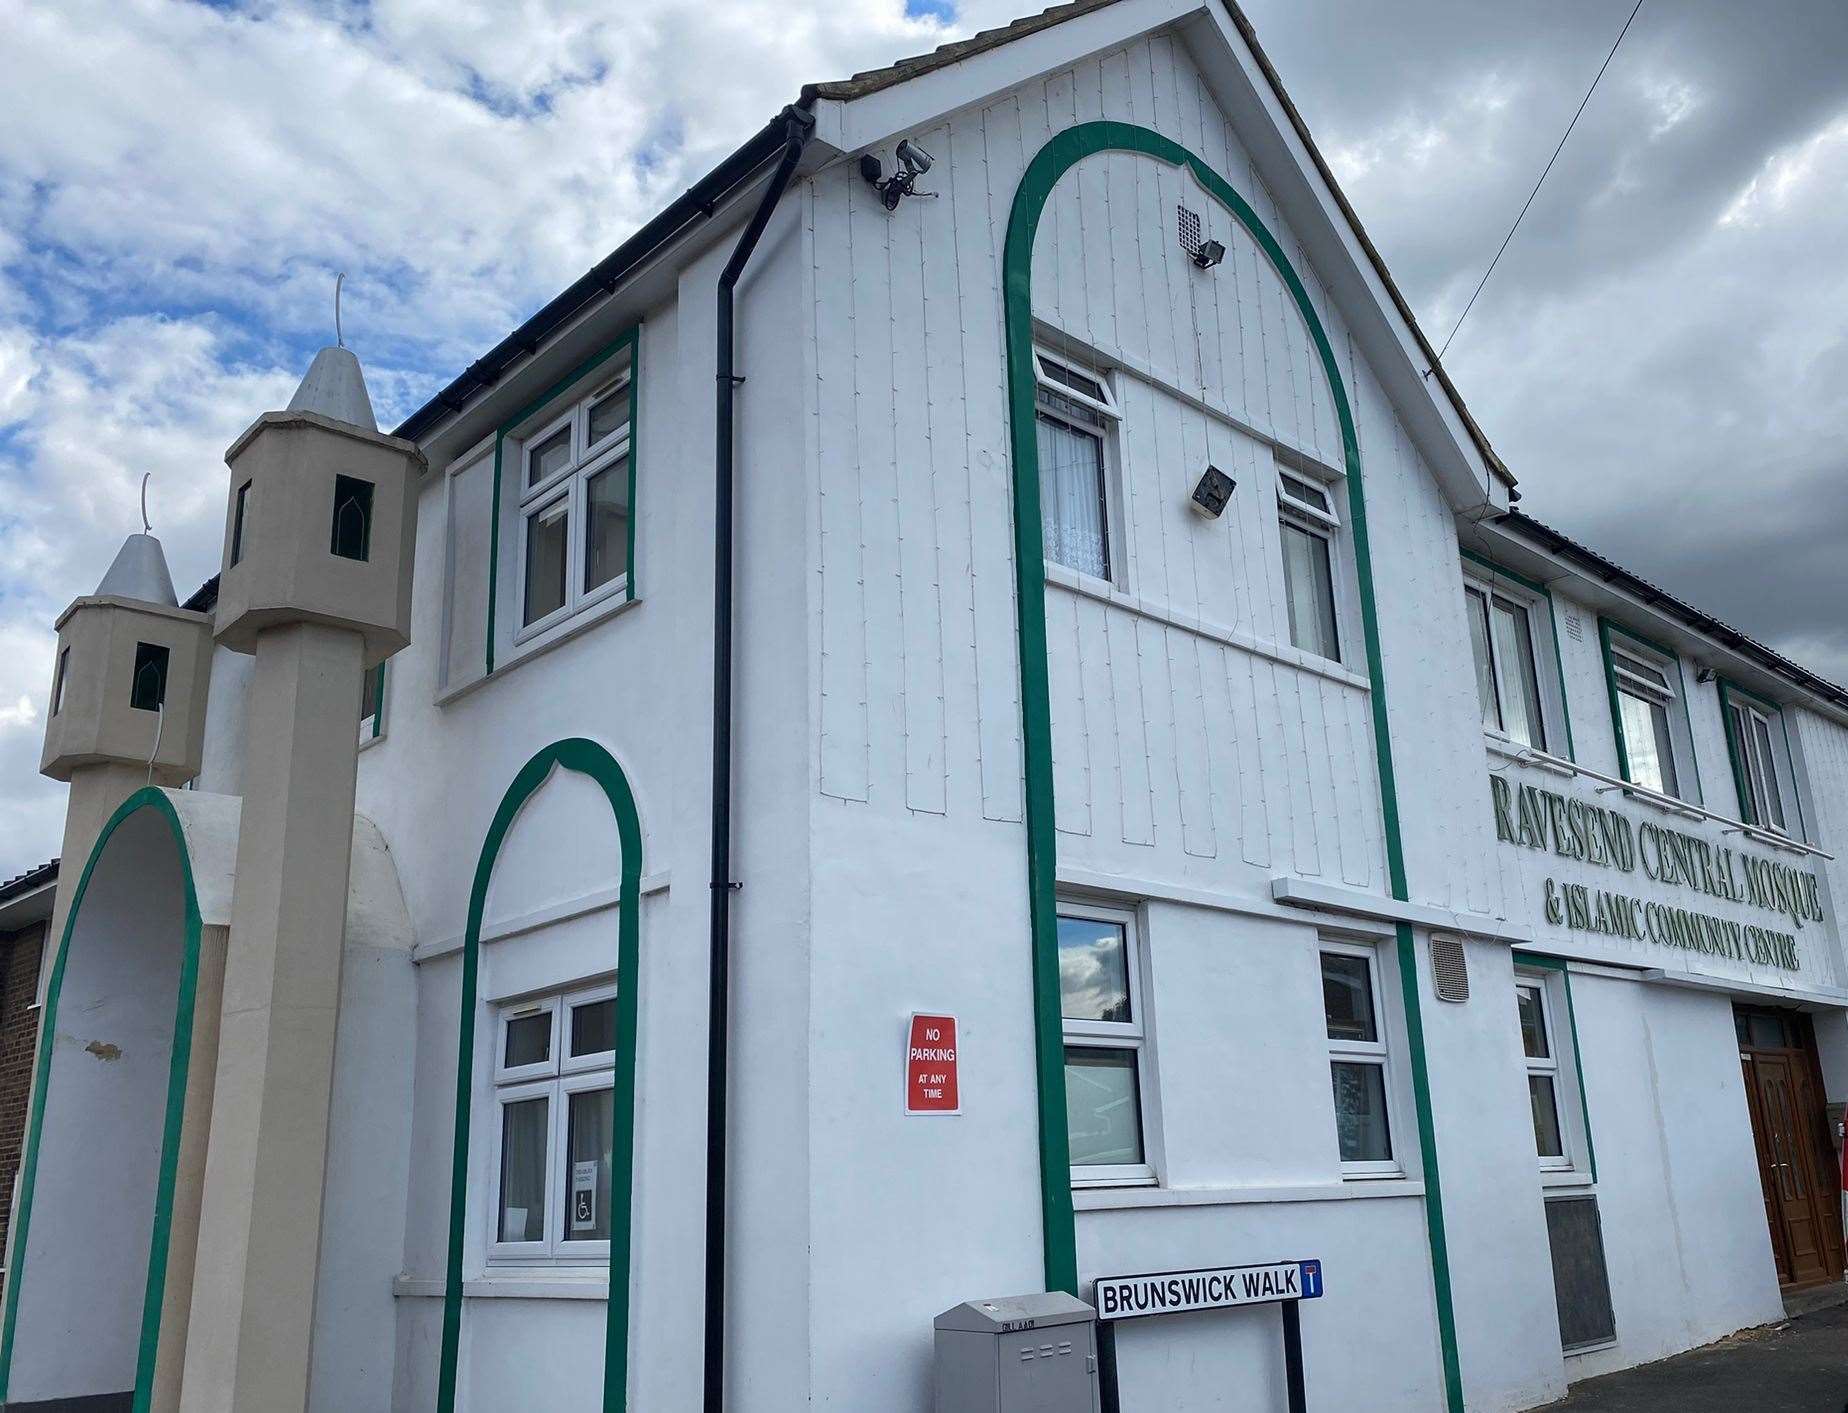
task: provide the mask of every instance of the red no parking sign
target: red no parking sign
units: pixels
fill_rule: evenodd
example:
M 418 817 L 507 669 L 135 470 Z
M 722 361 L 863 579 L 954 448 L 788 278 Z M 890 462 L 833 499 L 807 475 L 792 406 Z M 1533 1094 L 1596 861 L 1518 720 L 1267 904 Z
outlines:
M 905 1110 L 907 1114 L 956 1114 L 960 1112 L 957 1034 L 957 1019 L 950 1015 L 915 1013 L 910 1018 L 906 1055 Z

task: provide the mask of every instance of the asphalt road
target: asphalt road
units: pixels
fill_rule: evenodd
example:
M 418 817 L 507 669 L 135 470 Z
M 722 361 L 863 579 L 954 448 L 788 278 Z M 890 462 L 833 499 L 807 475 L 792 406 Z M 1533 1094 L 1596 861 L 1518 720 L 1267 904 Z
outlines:
M 1670 1359 L 1578 1384 L 1569 1397 L 1536 1413 L 1848 1413 L 1848 1306 L 1838 1305 L 1784 1323 L 1751 1330 Z

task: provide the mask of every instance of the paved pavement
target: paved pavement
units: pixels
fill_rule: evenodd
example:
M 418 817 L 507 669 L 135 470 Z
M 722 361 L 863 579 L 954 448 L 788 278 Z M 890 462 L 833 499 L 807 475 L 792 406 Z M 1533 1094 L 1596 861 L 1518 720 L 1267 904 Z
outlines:
M 1848 1413 L 1848 1306 L 1837 1305 L 1778 1324 L 1745 1331 L 1716 1343 L 1666 1360 L 1577 1384 L 1569 1397 L 1534 1413 Z

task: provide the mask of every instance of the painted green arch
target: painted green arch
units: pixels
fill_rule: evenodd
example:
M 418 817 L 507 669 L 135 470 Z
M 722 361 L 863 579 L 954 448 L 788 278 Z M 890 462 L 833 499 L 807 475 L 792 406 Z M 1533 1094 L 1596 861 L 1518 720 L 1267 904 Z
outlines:
M 1015 192 L 1004 249 L 1003 268 L 1015 545 L 1017 636 L 1021 690 L 1029 892 L 1032 938 L 1043 1230 L 1047 1287 L 1078 1293 L 1075 1221 L 1071 1199 L 1056 931 L 1056 832 L 1039 467 L 1035 417 L 1036 382 L 1032 356 L 1032 253 L 1041 214 L 1059 179 L 1084 157 L 1113 152 L 1141 155 L 1189 171 L 1255 241 L 1287 288 L 1316 348 L 1338 415 L 1349 500 L 1349 521 L 1359 586 L 1391 896 L 1408 900 L 1356 423 L 1333 348 L 1301 278 L 1281 245 L 1249 203 L 1217 172 L 1177 142 L 1148 128 L 1112 120 L 1079 124 L 1055 134 L 1031 160 Z M 1434 1285 L 1448 1408 L 1463 1413 L 1462 1390 L 1413 936 L 1408 925 L 1396 928 L 1397 959 L 1410 1044 Z
M 621 848 L 617 974 L 618 1032 L 613 1101 L 610 1273 L 605 1342 L 604 1413 L 622 1413 L 626 1410 L 634 1168 L 636 1055 L 639 980 L 639 899 L 642 855 L 641 832 L 634 796 L 622 767 L 602 745 L 584 738 L 565 738 L 542 749 L 521 768 L 503 796 L 483 844 L 473 880 L 464 941 L 446 1280 L 437 1408 L 442 1413 L 455 1410 L 462 1309 L 462 1264 L 468 1207 L 467 1182 L 473 1083 L 479 949 L 484 905 L 498 854 L 518 813 L 557 768 L 586 774 L 600 786 L 616 818 Z M 613 1196 L 619 1191 L 629 1195 L 620 1207 Z
M 147 786 L 128 797 L 103 826 L 76 885 L 47 986 L 40 1026 L 16 1217 L 11 1236 L 13 1258 L 7 1271 L 4 1322 L 0 1330 L 0 1404 L 7 1397 L 20 1288 L 25 1270 L 41 1132 L 46 1106 L 59 1000 L 72 936 L 93 873 L 115 830 L 139 810 L 151 810 L 167 824 L 178 854 L 183 888 L 184 935 L 149 1255 L 132 1408 L 135 1413 L 146 1413 L 152 1395 L 171 1234 L 171 1217 L 190 1059 L 201 932 L 201 920 L 190 857 L 178 814 L 164 790 Z

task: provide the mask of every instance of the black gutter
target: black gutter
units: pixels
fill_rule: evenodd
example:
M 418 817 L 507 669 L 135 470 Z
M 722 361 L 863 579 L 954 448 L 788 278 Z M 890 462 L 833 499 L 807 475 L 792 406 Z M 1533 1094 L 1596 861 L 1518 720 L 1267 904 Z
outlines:
M 548 337 L 592 303 L 615 289 L 621 282 L 687 228 L 712 216 L 721 202 L 783 148 L 788 128 L 780 114 L 642 227 L 615 250 L 519 326 L 394 429 L 392 435 L 416 442 L 445 415 L 462 410 L 476 396 L 495 385 L 513 364 L 537 351 Z M 814 99 L 807 87 L 797 103 L 805 109 Z
M 798 104 L 787 106 L 772 125 L 781 135 L 782 157 L 719 279 L 717 289 L 715 461 L 714 634 L 710 913 L 709 1039 L 709 1089 L 707 1126 L 704 1408 L 707 1413 L 723 1413 L 725 1349 L 730 947 L 731 857 L 733 671 L 733 588 L 735 389 L 743 379 L 735 376 L 735 288 L 815 130 L 806 95 Z

